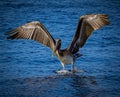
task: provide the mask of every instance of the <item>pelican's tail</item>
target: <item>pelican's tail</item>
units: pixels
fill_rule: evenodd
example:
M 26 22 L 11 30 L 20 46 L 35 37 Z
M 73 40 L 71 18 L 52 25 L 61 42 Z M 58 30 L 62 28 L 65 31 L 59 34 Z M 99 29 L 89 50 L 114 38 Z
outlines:
M 83 55 L 79 53 L 75 53 L 77 54 L 74 54 L 74 58 L 76 59 L 82 56 Z

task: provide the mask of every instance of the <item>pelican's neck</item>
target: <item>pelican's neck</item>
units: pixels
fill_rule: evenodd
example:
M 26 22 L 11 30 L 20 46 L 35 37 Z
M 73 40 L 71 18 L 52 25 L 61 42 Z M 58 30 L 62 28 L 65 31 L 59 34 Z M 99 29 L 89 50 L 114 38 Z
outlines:
M 56 55 L 59 55 L 61 51 L 59 47 L 56 51 Z
M 62 51 L 59 47 L 56 51 L 56 56 L 60 59 L 62 55 L 63 52 Z
M 61 40 L 60 39 L 56 39 L 56 43 L 55 52 L 58 57 L 60 53 L 61 52 L 60 47 L 61 49 Z

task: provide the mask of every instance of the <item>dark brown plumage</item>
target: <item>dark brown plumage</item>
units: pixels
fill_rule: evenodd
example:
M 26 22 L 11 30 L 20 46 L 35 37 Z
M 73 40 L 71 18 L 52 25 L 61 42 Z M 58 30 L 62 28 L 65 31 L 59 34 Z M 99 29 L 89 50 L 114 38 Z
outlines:
M 68 50 L 72 52 L 73 53 L 75 53 L 79 51 L 79 48 L 83 47 L 83 46 L 85 43 L 88 37 L 91 35 L 92 31 L 96 30 L 104 26 L 109 24 L 108 16 L 104 14 L 91 14 L 89 15 L 81 16 L 79 20 L 77 28 L 75 34 L 71 43 L 69 47 L 68 46 Z
M 31 22 L 17 28 L 9 32 L 9 36 L 6 38 L 11 39 L 31 39 L 36 41 L 46 46 L 50 47 L 54 55 L 55 53 L 56 55 L 60 61 L 63 67 L 63 71 L 65 69 L 64 66 L 66 64 L 72 64 L 72 69 L 74 72 L 74 62 L 76 58 L 81 56 L 82 55 L 78 53 L 79 49 L 79 48 L 83 47 L 86 41 L 93 31 L 98 29 L 104 26 L 109 24 L 108 16 L 104 14 L 88 14 L 90 15 L 85 15 L 80 17 L 76 31 L 74 36 L 70 44 L 66 49 L 62 50 L 60 50 L 61 44 L 61 40 L 59 39 L 54 40 L 53 38 L 47 30 L 40 22 L 36 21 Z

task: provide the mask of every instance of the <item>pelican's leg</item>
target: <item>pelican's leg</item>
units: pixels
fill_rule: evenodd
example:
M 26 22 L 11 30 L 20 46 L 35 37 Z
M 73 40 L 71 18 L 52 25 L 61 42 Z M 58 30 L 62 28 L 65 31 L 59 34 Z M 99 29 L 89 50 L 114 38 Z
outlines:
M 63 63 L 61 61 L 61 64 L 63 68 L 63 69 L 56 72 L 59 74 L 63 74 L 61 75 L 70 74 L 70 72 L 66 70 L 65 71 L 65 67 Z
M 65 67 L 63 63 L 61 61 L 61 64 L 63 68 L 64 71 L 65 69 Z
M 76 72 L 74 65 L 74 62 L 71 67 L 71 72 L 74 73 Z
M 79 72 L 85 72 L 83 70 L 75 68 L 73 63 L 71 67 L 71 72 L 73 73 L 77 72 L 81 73 Z

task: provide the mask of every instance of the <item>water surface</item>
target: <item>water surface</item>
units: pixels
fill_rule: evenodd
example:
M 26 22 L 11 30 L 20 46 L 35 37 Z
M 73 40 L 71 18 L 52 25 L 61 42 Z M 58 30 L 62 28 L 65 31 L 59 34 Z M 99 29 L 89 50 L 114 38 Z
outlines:
M 27 1 L 21 0 L 2 0 L 0 3 L 0 64 L 0 97 L 20 97 L 18 96 L 26 97 L 49 97 L 47 96 L 56 97 L 120 97 L 120 28 L 119 30 L 120 22 L 120 1 L 118 0 L 111 1 L 111 0 L 67 0 L 62 1 L 58 0 L 31 0 Z M 75 75 L 61 76 L 57 75 L 54 71 L 61 68 L 60 64 L 56 57 L 52 58 L 50 49 L 43 46 L 36 42 L 31 40 L 27 41 L 23 40 L 17 40 L 11 41 L 6 39 L 6 35 L 4 33 L 12 29 L 31 21 L 39 21 L 43 23 L 48 30 L 53 36 L 54 38 L 58 38 L 58 37 L 62 39 L 62 48 L 66 48 L 69 44 L 75 31 L 79 17 L 86 14 L 90 14 L 91 13 L 101 13 L 108 14 L 110 19 L 111 24 L 99 30 L 93 32 L 93 33 L 89 38 L 86 43 L 86 45 L 79 51 L 84 55 L 76 61 L 75 66 L 85 71 L 86 72 L 80 73 L 76 73 Z M 67 66 L 68 70 L 71 66 Z

